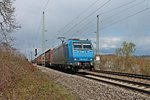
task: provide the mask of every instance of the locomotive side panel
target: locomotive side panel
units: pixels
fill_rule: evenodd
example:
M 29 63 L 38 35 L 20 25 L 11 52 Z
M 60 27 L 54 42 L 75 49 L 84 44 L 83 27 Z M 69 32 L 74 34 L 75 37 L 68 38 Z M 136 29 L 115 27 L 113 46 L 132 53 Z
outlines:
M 69 60 L 69 51 L 68 44 L 65 44 L 64 47 L 64 54 L 65 60 L 65 64 L 69 64 L 70 63 Z
M 52 54 L 53 54 L 52 59 L 52 64 L 65 64 L 65 60 L 64 49 L 64 45 L 61 45 L 60 47 L 53 49 Z

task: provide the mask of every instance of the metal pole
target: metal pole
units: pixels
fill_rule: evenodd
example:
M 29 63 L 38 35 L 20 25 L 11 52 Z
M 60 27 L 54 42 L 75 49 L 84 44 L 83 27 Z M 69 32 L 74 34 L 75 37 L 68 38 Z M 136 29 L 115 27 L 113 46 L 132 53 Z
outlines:
M 43 57 L 42 58 L 43 62 L 42 60 L 43 64 L 41 65 L 45 66 L 45 52 L 44 54 L 45 49 L 45 13 L 43 11 L 43 20 L 42 33 L 42 52 L 44 53 Z
M 31 64 L 32 62 L 32 52 L 30 52 L 31 58 Z
M 97 35 L 96 40 L 96 48 L 97 46 L 96 51 L 96 55 L 99 55 L 99 15 L 97 15 L 97 33 L 96 37 Z

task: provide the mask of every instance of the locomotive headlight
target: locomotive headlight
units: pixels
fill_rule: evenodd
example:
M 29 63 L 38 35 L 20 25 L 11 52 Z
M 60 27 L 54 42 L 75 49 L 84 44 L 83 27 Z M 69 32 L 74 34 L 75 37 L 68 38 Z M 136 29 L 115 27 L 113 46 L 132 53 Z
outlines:
M 94 59 L 91 58 L 90 60 L 92 61 Z
M 75 61 L 78 59 L 74 58 Z
M 94 65 L 92 62 L 89 64 L 93 66 Z

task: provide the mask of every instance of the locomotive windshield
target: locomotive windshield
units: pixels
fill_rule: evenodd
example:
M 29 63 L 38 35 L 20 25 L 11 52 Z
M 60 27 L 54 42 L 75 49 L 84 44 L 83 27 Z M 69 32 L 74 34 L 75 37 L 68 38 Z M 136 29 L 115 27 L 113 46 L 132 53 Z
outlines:
M 73 45 L 75 50 L 82 49 L 82 45 L 83 44 L 79 43 L 74 42 Z
M 90 43 L 84 43 L 83 45 L 83 49 L 92 49 L 92 48 Z
M 82 48 L 82 50 L 86 49 L 87 51 L 87 49 L 90 50 L 92 49 L 92 47 L 90 43 L 83 42 L 83 43 L 78 42 L 74 42 L 73 44 L 74 50 L 81 50 Z

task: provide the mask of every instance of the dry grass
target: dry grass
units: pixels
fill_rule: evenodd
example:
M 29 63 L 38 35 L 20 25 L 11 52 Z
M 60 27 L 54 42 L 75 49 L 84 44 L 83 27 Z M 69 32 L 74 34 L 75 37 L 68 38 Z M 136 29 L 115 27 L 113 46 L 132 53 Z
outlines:
M 122 57 L 118 57 L 114 55 L 102 55 L 101 58 L 100 64 L 97 64 L 97 69 L 105 70 L 110 71 L 124 72 L 128 73 L 141 74 L 146 75 L 150 75 L 150 59 L 132 57 L 127 58 L 127 59 Z
M 19 54 L 17 54 L 14 52 L 10 53 L 10 51 L 6 51 L 0 50 L 0 77 L 1 75 L 0 82 L 0 100 L 8 100 L 6 99 L 15 100 L 75 100 L 76 98 L 75 96 L 70 93 L 64 88 L 62 86 L 51 81 L 50 81 L 48 76 L 37 69 L 28 62 L 24 57 Z

